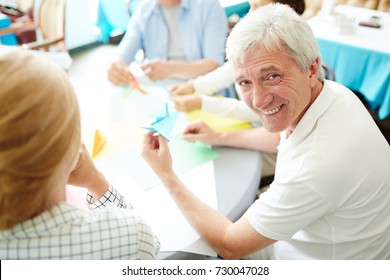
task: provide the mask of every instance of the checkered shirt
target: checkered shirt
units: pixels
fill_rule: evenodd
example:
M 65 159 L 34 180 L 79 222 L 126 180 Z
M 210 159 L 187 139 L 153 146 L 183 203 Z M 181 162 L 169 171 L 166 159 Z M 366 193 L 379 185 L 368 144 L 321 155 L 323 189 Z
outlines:
M 85 211 L 65 203 L 61 203 L 33 218 L 25 221 L 8 230 L 0 231 L 0 259 L 99 259 L 154 259 L 160 248 L 159 240 L 153 233 L 150 227 L 134 209 L 124 199 L 111 185 L 105 195 L 97 201 L 92 203 L 92 196 L 88 193 L 87 200 L 90 211 Z

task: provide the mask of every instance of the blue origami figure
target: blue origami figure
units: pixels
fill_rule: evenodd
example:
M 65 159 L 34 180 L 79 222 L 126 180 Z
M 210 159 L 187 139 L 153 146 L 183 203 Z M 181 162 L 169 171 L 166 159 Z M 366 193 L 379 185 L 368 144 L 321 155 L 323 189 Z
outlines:
M 155 121 L 150 124 L 150 126 L 146 126 L 142 128 L 144 128 L 159 134 L 163 136 L 167 139 L 170 140 L 171 133 L 176 119 L 176 117 L 170 116 L 168 108 L 168 104 L 166 102 L 166 105 L 165 116 L 159 117 L 157 117 Z

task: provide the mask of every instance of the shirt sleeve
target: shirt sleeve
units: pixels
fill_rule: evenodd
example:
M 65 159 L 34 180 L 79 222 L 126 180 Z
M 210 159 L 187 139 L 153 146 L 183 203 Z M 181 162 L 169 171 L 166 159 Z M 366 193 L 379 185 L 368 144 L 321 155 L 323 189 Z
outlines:
M 232 64 L 228 61 L 223 64 L 223 65 L 212 71 L 195 79 L 190 81 L 193 85 L 195 90 L 194 94 L 205 94 L 210 95 L 214 94 L 220 90 L 227 88 L 233 85 L 235 81 L 234 78 L 233 68 Z
M 129 21 L 126 30 L 126 32 L 120 43 L 118 47 L 118 54 L 119 58 L 128 64 L 134 61 L 135 57 L 137 53 L 142 47 L 142 36 L 141 25 L 144 24 L 144 20 L 142 17 L 142 7 L 137 7 L 137 8 L 132 16 Z
M 144 259 L 155 259 L 155 257 L 160 251 L 161 246 L 159 238 L 155 235 L 154 235 L 152 230 L 148 223 L 140 217 L 139 218 L 136 226 L 138 234 L 137 255 L 137 259 L 141 260 Z
M 233 98 L 218 98 L 206 96 L 202 96 L 202 111 L 214 113 L 220 116 L 225 117 L 256 123 L 260 122 L 259 116 L 255 113 L 243 102 L 237 99 Z
M 88 208 L 91 210 L 103 208 L 107 207 L 107 206 L 112 204 L 120 208 L 126 208 L 131 209 L 133 208 L 131 204 L 127 203 L 124 198 L 113 186 L 109 186 L 108 190 L 107 191 L 101 198 L 94 202 L 93 201 L 92 203 L 93 199 L 92 195 L 88 192 L 87 195 L 87 200 Z
M 218 1 L 214 0 L 208 0 L 203 2 L 204 8 L 209 10 L 204 12 L 205 16 L 205 21 L 201 22 L 205 28 L 204 30 L 203 47 L 204 58 L 209 59 L 215 59 L 222 65 L 225 59 L 225 45 L 228 32 L 228 23 L 227 19 L 226 14 Z
M 298 231 L 305 228 L 314 223 L 322 216 L 330 210 L 330 206 L 327 200 L 321 195 L 305 184 L 299 183 L 276 183 L 274 182 L 268 190 L 260 196 L 260 198 L 251 205 L 246 213 L 249 222 L 256 231 L 269 238 L 276 240 L 288 240 Z

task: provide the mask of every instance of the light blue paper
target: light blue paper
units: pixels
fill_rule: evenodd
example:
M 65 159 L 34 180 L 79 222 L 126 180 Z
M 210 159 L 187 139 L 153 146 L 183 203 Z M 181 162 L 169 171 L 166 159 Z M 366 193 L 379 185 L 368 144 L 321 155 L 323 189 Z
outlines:
M 148 126 L 142 127 L 144 128 L 154 132 L 160 134 L 169 140 L 170 139 L 172 130 L 175 123 L 176 117 L 174 117 L 178 114 L 175 114 L 175 116 L 171 116 L 168 109 L 168 105 L 166 102 L 165 109 L 165 115 L 160 117 L 156 117 L 158 118 Z

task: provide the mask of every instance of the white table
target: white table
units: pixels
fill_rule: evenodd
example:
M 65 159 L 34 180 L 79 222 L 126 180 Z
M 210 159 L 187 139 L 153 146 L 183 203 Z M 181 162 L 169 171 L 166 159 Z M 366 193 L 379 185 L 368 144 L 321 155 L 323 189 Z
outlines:
M 216 190 L 218 210 L 233 221 L 237 220 L 253 202 L 258 188 L 261 176 L 262 157 L 260 153 L 252 151 L 246 150 L 223 147 L 216 147 L 215 149 L 221 156 L 212 163 L 214 171 L 215 183 L 211 184 Z M 123 123 L 118 116 L 124 113 L 109 109 L 117 100 L 113 102 L 113 95 L 122 96 L 121 90 L 101 81 L 87 81 L 77 78 L 73 80 L 80 103 L 82 115 L 82 124 L 84 128 L 89 127 L 89 129 L 93 127 L 108 131 L 111 127 L 114 129 L 108 133 L 111 135 L 110 144 L 107 148 L 108 154 L 113 153 L 118 153 L 117 146 L 127 145 L 129 150 L 141 145 L 144 132 L 141 128 L 138 130 L 133 128 L 131 133 L 123 129 Z M 199 247 L 206 246 L 197 234 L 197 238 L 191 246 L 182 249 L 177 249 L 177 252 L 161 252 L 158 256 L 159 259 L 195 259 L 204 258 L 205 256 L 197 254 L 193 254 L 192 248 L 196 248 L 195 253 Z M 186 235 L 182 228 L 175 228 L 174 224 L 169 230 L 174 234 Z M 150 208 L 162 207 L 151 203 Z M 84 203 L 84 199 L 81 194 L 79 202 Z M 160 217 L 160 219 L 167 219 L 167 217 Z M 162 237 L 162 242 L 167 237 Z M 199 180 L 199 177 L 193 181 Z
M 378 114 L 380 119 L 384 119 L 390 115 L 390 18 L 390 13 L 344 5 L 340 5 L 335 8 L 335 14 L 331 15 L 320 12 L 314 17 L 308 20 L 308 24 L 310 25 L 317 40 L 323 60 L 332 67 L 335 73 L 336 81 L 363 95 L 373 110 L 378 109 Z M 355 17 L 354 28 L 352 33 L 346 34 L 340 34 L 337 22 L 337 14 L 341 14 Z M 374 28 L 359 26 L 358 23 L 363 20 L 367 20 L 371 16 L 377 16 L 382 27 L 378 28 Z
M 334 8 L 333 14 L 326 14 L 320 11 L 317 15 L 307 21 L 312 29 L 317 38 L 325 39 L 370 50 L 381 52 L 389 54 L 390 52 L 390 45 L 389 41 L 390 35 L 390 13 L 358 7 L 346 5 L 339 5 Z M 348 34 L 340 34 L 338 28 L 337 19 L 337 15 L 345 15 L 355 18 L 354 23 L 354 29 L 352 33 Z M 369 19 L 372 16 L 377 16 L 381 27 L 379 28 L 371 28 L 358 25 L 360 21 Z

